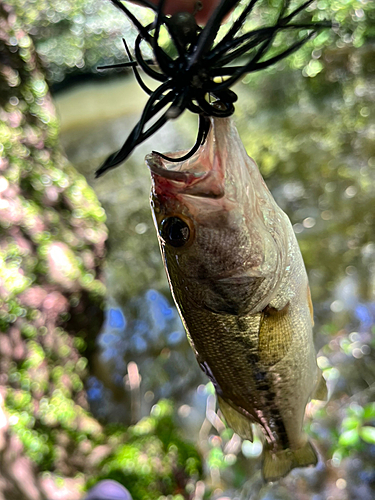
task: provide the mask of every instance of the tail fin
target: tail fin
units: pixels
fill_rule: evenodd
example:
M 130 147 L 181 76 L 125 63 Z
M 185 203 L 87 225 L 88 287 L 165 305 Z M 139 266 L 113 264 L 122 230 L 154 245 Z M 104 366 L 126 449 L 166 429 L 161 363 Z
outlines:
M 302 447 L 296 450 L 291 450 L 289 449 L 274 453 L 266 449 L 264 452 L 264 459 L 262 469 L 262 473 L 265 481 L 276 481 L 288 474 L 293 468 L 300 467 L 305 467 L 311 465 L 316 465 L 318 461 L 317 455 L 309 440 Z

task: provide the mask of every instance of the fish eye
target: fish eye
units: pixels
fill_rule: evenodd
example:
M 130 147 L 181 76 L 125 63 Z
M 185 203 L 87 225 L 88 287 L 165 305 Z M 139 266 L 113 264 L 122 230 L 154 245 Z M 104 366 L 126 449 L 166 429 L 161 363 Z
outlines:
M 190 236 L 190 230 L 189 226 L 185 221 L 180 218 L 175 216 L 171 216 L 163 220 L 159 232 L 160 235 L 166 243 L 176 248 L 184 246 L 189 240 Z

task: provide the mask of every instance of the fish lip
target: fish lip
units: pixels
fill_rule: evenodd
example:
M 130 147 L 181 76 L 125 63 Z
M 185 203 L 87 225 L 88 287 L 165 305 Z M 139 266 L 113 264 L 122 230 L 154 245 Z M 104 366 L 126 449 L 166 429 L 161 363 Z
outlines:
M 210 118 L 211 126 L 205 141 L 189 159 L 179 162 L 170 162 L 154 152 L 146 156 L 146 164 L 150 170 L 153 186 L 153 194 L 163 196 L 167 193 L 176 196 L 185 195 L 203 198 L 218 199 L 224 197 L 233 200 L 245 194 L 245 189 L 241 182 L 245 177 L 242 172 L 245 162 L 236 160 L 237 156 L 246 154 L 234 125 L 230 118 Z M 177 158 L 185 155 L 187 151 L 167 153 L 168 157 Z
M 145 160 L 147 165 L 150 170 L 155 188 L 155 192 L 166 192 L 204 198 L 219 199 L 224 196 L 224 188 L 220 174 L 210 169 L 194 172 L 187 170 L 176 170 L 180 167 L 186 166 L 186 161 L 177 163 L 168 161 L 162 158 L 156 153 L 151 153 L 146 156 Z M 192 160 L 199 159 L 200 150 L 192 158 Z M 172 153 L 177 156 L 178 153 Z M 169 165 L 174 168 L 168 168 Z M 159 179 L 163 180 L 162 184 Z
M 172 170 L 165 166 L 163 166 L 163 162 L 167 163 L 174 167 L 178 167 L 180 165 L 184 163 L 184 162 L 175 163 L 164 160 L 156 153 L 153 152 L 147 155 L 145 159 L 146 163 L 152 174 L 157 175 L 166 179 L 187 184 L 189 184 L 195 180 L 201 179 L 209 172 L 199 172 L 195 173 L 187 171 L 175 170 L 177 169 Z

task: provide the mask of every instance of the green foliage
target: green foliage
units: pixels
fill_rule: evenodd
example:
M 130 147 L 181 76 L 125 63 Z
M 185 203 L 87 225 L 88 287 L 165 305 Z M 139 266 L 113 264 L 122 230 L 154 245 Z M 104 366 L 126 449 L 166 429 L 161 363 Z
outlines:
M 93 191 L 82 177 L 70 166 L 60 150 L 58 139 L 58 123 L 44 77 L 39 67 L 30 37 L 20 29 L 16 19 L 0 6 L 2 63 L 0 71 L 0 171 L 1 197 L 0 223 L 1 235 L 0 262 L 0 323 L 1 375 L 7 386 L 5 404 L 11 432 L 16 434 L 23 445 L 24 452 L 41 470 L 58 471 L 66 470 L 62 457 L 67 446 L 76 457 L 73 476 L 82 467 L 88 450 L 81 444 L 90 439 L 91 447 L 104 438 L 100 426 L 88 413 L 83 383 L 86 373 L 87 360 L 77 353 L 88 343 L 83 339 L 95 335 L 102 316 L 101 309 L 105 288 L 97 271 L 102 259 L 106 233 L 104 213 Z M 93 327 L 79 314 L 78 305 L 85 311 L 88 306 L 92 312 Z M 73 342 L 72 331 L 82 339 Z M 69 324 L 73 308 L 74 327 Z
M 348 453 L 353 450 L 363 448 L 363 442 L 371 444 L 375 444 L 375 403 L 370 403 L 363 407 L 356 404 L 351 404 L 347 410 L 347 415 L 342 422 L 341 432 L 338 441 L 339 446 L 335 452 L 343 455 Z
M 297 232 L 307 268 L 312 270 L 310 281 L 314 302 L 326 300 L 339 276 L 343 276 L 347 266 L 354 266 L 362 277 L 367 266 L 362 260 L 363 249 L 372 239 L 374 232 L 373 206 L 374 200 L 372 187 L 375 181 L 374 161 L 375 151 L 371 131 L 373 126 L 374 102 L 370 88 L 375 74 L 373 48 L 370 42 L 374 29 L 375 7 L 373 2 L 339 1 L 335 2 L 318 2 L 318 17 L 341 21 L 339 26 L 318 36 L 281 64 L 245 78 L 249 86 L 240 97 L 243 105 L 238 109 L 240 131 L 249 154 L 256 160 L 282 208 L 287 211 Z
M 78 1 L 68 0 L 57 9 L 55 3 L 50 0 L 10 0 L 16 11 L 21 25 L 30 27 L 39 52 L 48 70 L 48 77 L 51 82 L 60 82 L 70 74 L 79 74 L 96 71 L 97 65 L 123 62 L 125 57 L 120 35 L 129 38 L 131 46 L 135 36 L 134 29 L 124 16 L 119 14 L 117 10 L 109 1 L 103 2 L 99 0 Z M 331 20 L 339 24 L 340 44 L 352 43 L 356 47 L 360 47 L 374 35 L 374 15 L 371 3 L 358 0 L 339 0 L 335 1 L 321 0 L 316 7 L 309 8 L 305 15 L 300 16 L 300 20 L 310 20 L 312 15 L 314 21 Z M 334 42 L 334 37 L 330 30 L 325 30 L 305 47 L 289 58 L 287 64 L 293 68 L 303 68 L 306 76 L 313 77 L 320 73 L 323 67 L 318 58 L 311 59 L 312 48 L 318 51 Z M 255 10 L 246 27 L 252 28 L 273 23 L 281 2 L 264 0 Z M 132 10 L 144 24 L 148 24 L 153 18 L 150 10 L 131 6 Z M 277 38 L 275 44 L 278 51 L 288 39 L 288 35 L 282 35 Z M 43 93 L 43 83 L 36 82 L 36 91 Z M 298 1 L 291 1 L 290 11 L 302 3 Z M 235 17 L 242 10 L 240 5 L 234 12 Z M 222 28 L 224 34 L 229 27 L 229 23 Z M 26 36 L 23 44 L 27 47 L 28 42 Z M 275 72 L 271 67 L 267 72 Z M 242 6 L 247 2 L 241 1 Z
M 319 0 L 311 10 L 314 20 L 330 19 L 339 23 L 333 30 L 326 30 L 285 61 L 263 72 L 245 77 L 236 114 L 244 142 L 250 155 L 255 158 L 282 208 L 288 212 L 298 236 L 308 270 L 316 312 L 317 345 L 322 347 L 321 368 L 335 394 L 325 407 L 314 406 L 308 428 L 334 466 L 356 455 L 371 465 L 375 434 L 375 408 L 365 391 L 374 380 L 373 363 L 375 343 L 371 326 L 353 333 L 359 322 L 346 311 L 336 314 L 329 302 L 340 278 L 358 276 L 358 297 L 364 301 L 373 300 L 373 286 L 367 277 L 374 267 L 373 236 L 375 231 L 374 204 L 375 165 L 373 80 L 375 72 L 373 40 L 375 19 L 375 3 L 357 0 Z M 193 493 L 197 479 L 202 478 L 202 461 L 194 447 L 180 438 L 171 405 L 160 401 L 149 416 L 128 429 L 102 427 L 81 407 L 86 405 L 82 380 L 87 372 L 87 359 L 83 356 L 92 339 L 86 327 L 67 329 L 68 309 L 61 313 L 53 329 L 47 329 L 40 309 L 22 303 L 22 294 L 32 287 L 57 286 L 73 310 L 88 293 L 89 304 L 105 295 L 97 268 L 100 263 L 100 246 L 105 239 L 104 212 L 86 181 L 67 163 L 58 148 L 58 124 L 50 105 L 47 85 L 33 57 L 31 40 L 25 33 L 17 36 L 17 50 L 28 72 L 10 72 L 6 84 L 12 91 L 6 98 L 1 85 L 0 102 L 8 118 L 0 121 L 1 155 L 9 159 L 5 182 L 21 187 L 20 206 L 23 218 L 15 224 L 32 244 L 31 250 L 8 237 L 0 255 L 0 272 L 8 297 L 0 303 L 0 329 L 18 328 L 26 352 L 10 362 L 7 372 L 9 387 L 6 403 L 12 429 L 19 436 L 28 455 L 42 470 L 63 473 L 65 449 L 70 451 L 70 476 L 84 470 L 90 486 L 102 478 L 116 478 L 130 490 L 135 500 L 170 495 L 176 500 Z M 124 62 L 121 36 L 134 38 L 135 32 L 109 3 L 97 0 L 64 2 L 12 0 L 19 17 L 18 26 L 28 25 L 52 82 L 59 82 L 71 74 L 94 72 L 96 65 Z M 116 204 L 126 207 L 126 215 L 120 222 L 112 205 L 108 212 L 124 246 L 115 248 L 112 271 L 126 296 L 162 274 L 154 238 L 134 239 L 135 233 L 143 234 L 151 224 L 147 199 L 148 181 L 141 180 L 140 165 L 130 164 L 124 174 L 113 173 L 113 190 L 124 184 Z M 223 429 L 215 439 L 201 439 L 207 471 L 226 475 L 236 461 L 235 483 L 248 477 L 251 457 L 258 457 L 262 445 L 257 437 L 253 445 L 245 441 L 241 450 L 247 461 L 244 467 L 238 447 L 232 454 L 224 450 L 233 437 Z M 90 467 L 86 464 L 98 445 L 110 449 L 104 461 Z M 48 257 L 53 250 L 67 265 L 59 274 L 52 275 Z M 273 0 L 262 4 L 273 8 L 261 14 L 257 9 L 254 22 L 268 22 L 276 10 Z M 7 231 L 10 223 L 2 218 L 2 230 Z M 147 21 L 148 13 L 138 8 L 141 18 Z M 73 340 L 70 331 L 80 332 Z M 281 38 L 279 48 L 288 40 Z
M 70 74 L 81 74 L 89 71 L 96 72 L 96 67 L 101 64 L 109 64 L 123 62 L 125 56 L 122 42 L 118 34 L 129 36 L 134 39 L 135 34 L 131 30 L 128 22 L 109 1 L 93 0 L 78 1 L 68 0 L 58 5 L 52 0 L 11 0 L 10 3 L 15 7 L 20 26 L 27 27 L 31 30 L 39 53 L 48 69 L 48 80 L 53 83 L 60 82 Z M 151 20 L 149 11 L 135 6 L 133 10 L 147 24 Z
M 201 460 L 194 446 L 181 439 L 179 432 L 174 421 L 174 411 L 171 403 L 165 400 L 160 400 L 153 408 L 150 416 L 142 419 L 135 425 L 128 428 L 126 432 L 125 443 L 121 440 L 115 450 L 101 465 L 101 475 L 89 482 L 89 487 L 99 479 L 109 478 L 114 479 L 125 485 L 132 495 L 134 500 L 160 499 L 160 495 L 172 495 L 175 500 L 179 497 L 186 498 L 186 488 L 191 488 L 202 475 L 202 465 Z

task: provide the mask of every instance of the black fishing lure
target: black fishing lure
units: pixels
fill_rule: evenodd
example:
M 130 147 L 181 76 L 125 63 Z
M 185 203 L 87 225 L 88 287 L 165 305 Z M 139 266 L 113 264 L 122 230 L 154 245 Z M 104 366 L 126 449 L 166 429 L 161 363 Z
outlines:
M 196 143 L 188 153 L 179 158 L 169 158 L 157 152 L 164 159 L 175 162 L 183 161 L 192 156 L 205 141 L 210 127 L 209 116 L 226 117 L 232 115 L 237 95 L 229 88 L 245 74 L 261 70 L 279 61 L 294 52 L 321 29 L 332 26 L 329 22 L 306 23 L 296 23 L 292 22 L 296 16 L 311 4 L 313 0 L 307 1 L 287 15 L 290 0 L 284 0 L 275 24 L 243 33 L 239 31 L 259 0 L 249 0 L 243 11 L 233 24 L 227 33 L 218 43 L 214 43 L 223 19 L 238 4 L 240 0 L 222 0 L 204 28 L 198 26 L 192 14 L 180 13 L 170 16 L 163 15 L 164 0 L 160 0 L 157 7 L 147 0 L 138 0 L 138 3 L 155 11 L 155 21 L 144 27 L 120 0 L 110 1 L 127 15 L 139 32 L 134 47 L 135 60 L 133 60 L 125 40 L 124 44 L 129 59 L 127 63 L 101 67 L 100 69 L 131 67 L 140 86 L 150 96 L 139 121 L 130 134 L 121 149 L 109 156 L 95 174 L 98 177 L 108 170 L 120 164 L 130 155 L 134 148 L 160 129 L 168 120 L 176 118 L 186 109 L 199 115 L 199 127 Z M 306 34 L 287 48 L 272 57 L 266 57 L 277 34 L 282 31 L 299 31 L 306 30 Z M 177 56 L 173 58 L 159 45 L 160 29 L 164 24 L 174 45 Z M 137 70 L 138 66 L 148 75 L 161 84 L 154 92 L 146 86 Z M 144 40 L 152 49 L 155 61 L 146 60 L 142 53 L 141 44 Z M 228 65 L 244 55 L 248 58 L 243 65 Z M 147 124 L 167 107 L 157 120 L 146 128 Z

